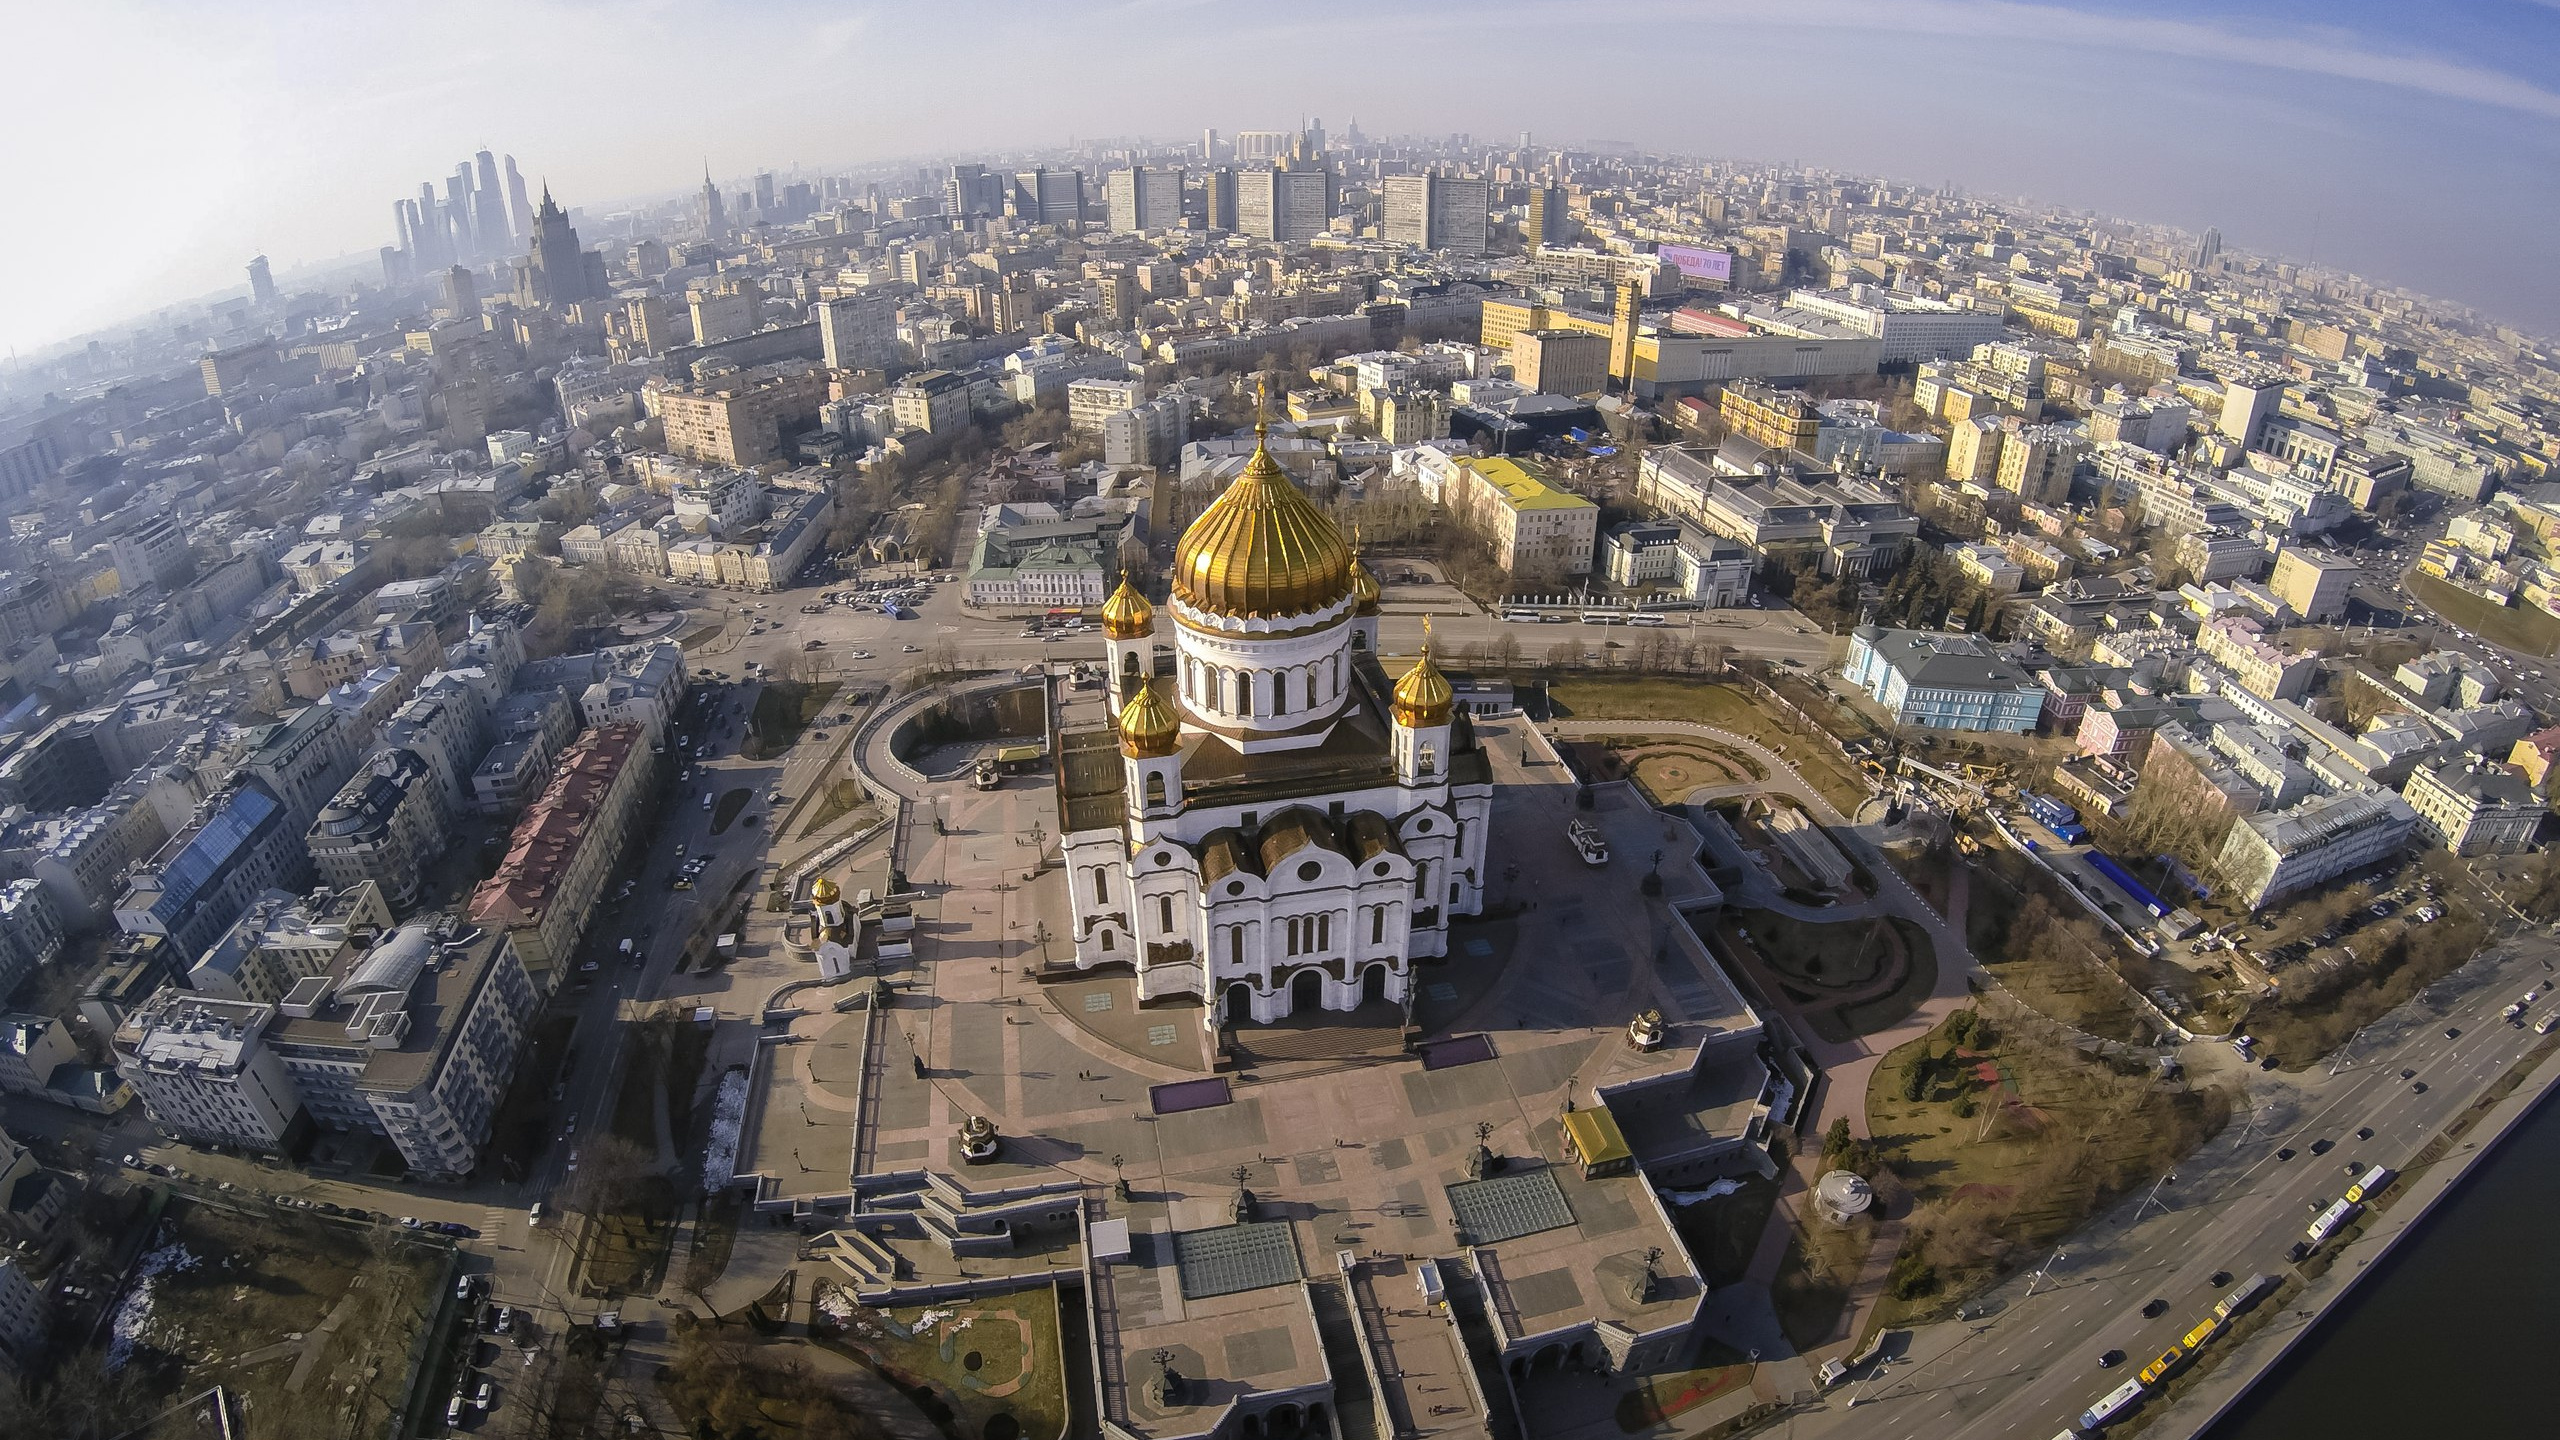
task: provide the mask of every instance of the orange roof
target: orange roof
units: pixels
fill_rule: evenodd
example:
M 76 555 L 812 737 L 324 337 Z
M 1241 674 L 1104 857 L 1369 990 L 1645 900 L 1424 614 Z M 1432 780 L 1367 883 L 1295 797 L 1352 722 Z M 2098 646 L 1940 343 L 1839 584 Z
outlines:
M 541 918 L 561 876 L 589 836 L 610 833 L 610 827 L 596 825 L 604 799 L 637 748 L 642 730 L 636 724 L 612 724 L 589 731 L 564 752 L 561 767 L 543 793 L 520 818 L 498 870 L 473 892 L 469 913 L 474 922 L 498 922 L 512 926 L 532 924 Z

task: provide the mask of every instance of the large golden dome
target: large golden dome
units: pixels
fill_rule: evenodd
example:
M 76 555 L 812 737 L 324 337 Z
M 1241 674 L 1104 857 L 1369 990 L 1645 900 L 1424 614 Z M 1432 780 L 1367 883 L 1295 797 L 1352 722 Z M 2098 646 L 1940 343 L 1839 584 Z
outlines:
M 1150 604 L 1131 584 L 1125 572 L 1117 587 L 1101 608 L 1101 622 L 1107 639 L 1123 641 L 1146 637 L 1152 633 L 1154 612 Z
M 1159 758 L 1172 754 L 1179 742 L 1181 721 L 1179 713 L 1156 685 L 1146 684 L 1118 712 L 1117 722 L 1123 754 L 1138 758 Z
M 1353 554 L 1335 525 L 1296 487 L 1262 443 L 1267 426 L 1257 422 L 1257 446 L 1242 474 L 1184 533 L 1177 548 L 1173 586 L 1176 596 L 1191 607 L 1219 616 L 1266 618 L 1306 614 L 1334 605 L 1352 593 Z
M 1453 687 L 1432 661 L 1427 618 L 1423 649 L 1413 665 L 1394 687 L 1393 710 L 1396 723 L 1410 728 L 1426 728 L 1449 723 L 1454 697 Z

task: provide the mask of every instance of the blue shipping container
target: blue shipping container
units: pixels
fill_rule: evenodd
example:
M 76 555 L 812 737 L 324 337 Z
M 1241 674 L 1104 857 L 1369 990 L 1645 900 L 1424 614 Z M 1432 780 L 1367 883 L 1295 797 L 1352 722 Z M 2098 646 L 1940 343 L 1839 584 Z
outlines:
M 2129 897 L 2155 917 L 2164 917 L 2170 913 L 2170 907 L 2117 863 L 2102 853 L 2093 850 L 2085 853 L 2089 864 Z

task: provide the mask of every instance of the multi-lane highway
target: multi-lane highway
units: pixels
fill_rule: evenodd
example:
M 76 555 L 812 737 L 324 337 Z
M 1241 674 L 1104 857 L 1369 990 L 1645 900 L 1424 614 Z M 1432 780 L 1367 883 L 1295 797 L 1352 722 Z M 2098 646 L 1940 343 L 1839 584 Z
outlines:
M 1967 1318 L 1914 1331 L 1900 1359 L 1867 1370 L 1790 1423 L 1786 1433 L 1920 1440 L 1955 1435 L 2045 1440 L 2073 1425 L 2087 1406 L 2179 1340 L 2238 1280 L 2256 1272 L 2287 1273 L 2286 1253 L 2322 1203 L 2338 1198 L 2356 1169 L 2376 1163 L 2400 1167 L 2478 1094 L 2531 1050 L 2537 1036 L 2501 1020 L 2501 1010 L 2537 985 L 2546 991 L 2534 1014 L 2550 1011 L 2550 965 L 2560 948 L 2537 934 L 2485 955 L 2363 1033 L 2333 1072 L 2327 1064 L 2294 1078 L 2247 1071 L 2249 1102 L 2224 1131 L 2155 1190 L 2129 1199 L 2073 1237 L 2042 1268 L 1999 1287 Z M 2189 1054 L 2196 1067 L 2238 1068 L 2220 1047 L 2197 1046 Z M 2122 1364 L 2101 1369 L 2099 1358 L 2120 1351 Z M 2165 1302 L 2154 1318 L 2142 1314 L 2152 1300 Z

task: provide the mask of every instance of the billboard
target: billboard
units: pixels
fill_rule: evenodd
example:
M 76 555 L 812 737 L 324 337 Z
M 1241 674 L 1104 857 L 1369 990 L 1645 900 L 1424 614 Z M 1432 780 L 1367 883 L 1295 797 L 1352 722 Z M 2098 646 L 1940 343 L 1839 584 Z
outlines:
M 1730 284 L 1732 261 L 1730 252 L 1688 246 L 1662 245 L 1657 248 L 1657 257 L 1672 264 L 1687 278 Z

